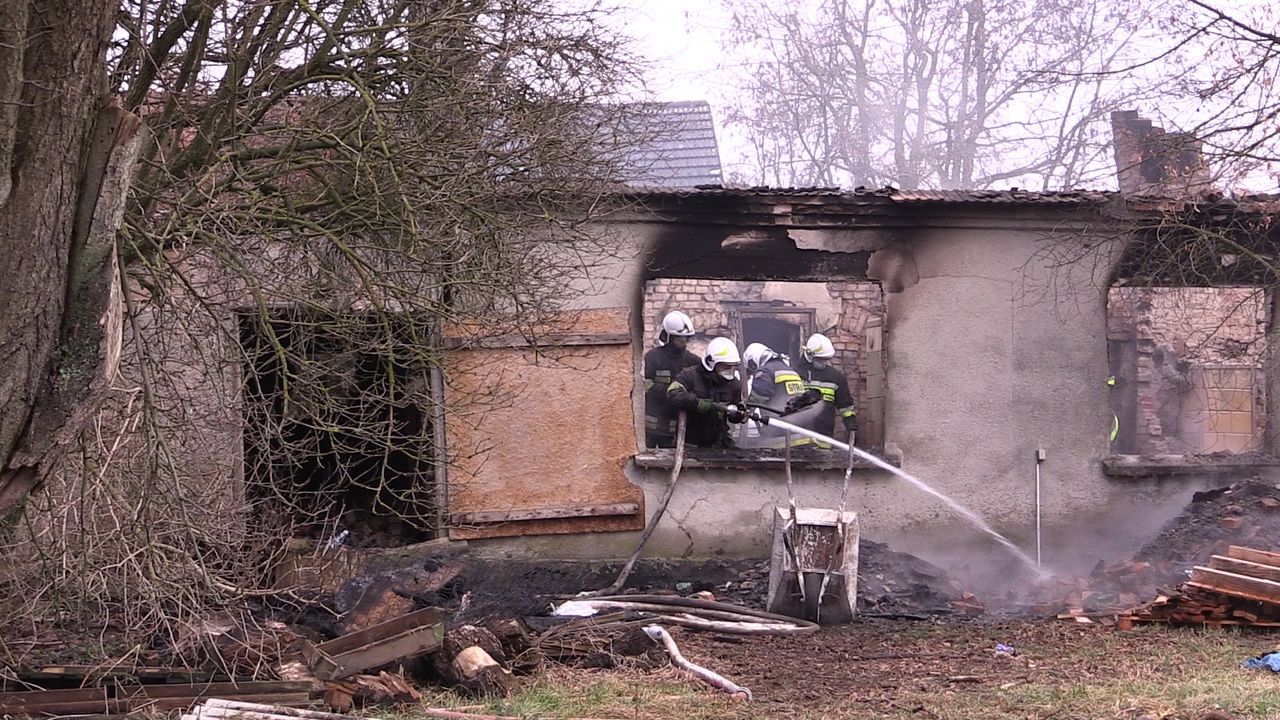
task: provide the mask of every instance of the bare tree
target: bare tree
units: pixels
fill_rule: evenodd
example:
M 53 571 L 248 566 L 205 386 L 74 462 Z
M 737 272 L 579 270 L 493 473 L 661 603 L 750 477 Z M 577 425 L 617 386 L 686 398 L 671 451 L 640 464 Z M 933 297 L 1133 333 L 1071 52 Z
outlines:
M 749 78 L 731 118 L 750 134 L 764 183 L 968 188 L 1025 183 L 1040 189 L 1070 188 L 1099 180 L 1110 172 L 1105 120 L 1111 111 L 1133 101 L 1140 94 L 1121 79 L 1096 72 L 1125 64 L 1132 54 L 1145 18 L 1137 3 L 998 0 L 822 0 L 787 6 L 761 1 L 732 4 L 736 48 L 742 55 L 763 57 Z
M 150 130 L 117 239 L 124 311 L 122 361 L 105 404 L 79 404 L 89 422 L 65 426 L 79 446 L 36 467 L 2 507 L 13 508 L 41 480 L 18 524 L 5 532 L 0 584 L 13 623 L 58 614 L 90 625 L 108 616 L 133 632 L 176 631 L 185 620 L 259 590 L 282 537 L 291 531 L 324 538 L 360 512 L 394 542 L 429 536 L 438 527 L 441 389 L 444 346 L 467 347 L 487 337 L 516 335 L 534 339 L 565 317 L 565 303 L 615 247 L 590 226 L 615 184 L 621 148 L 630 141 L 614 105 L 633 78 L 626 49 L 602 26 L 598 7 L 564 9 L 550 0 L 126 0 L 111 35 L 112 8 L 100 8 L 99 53 L 106 44 L 111 93 Z
M 6 515 L 36 482 L 51 456 L 66 446 L 93 407 L 80 401 L 99 392 L 118 350 L 119 320 L 114 238 L 140 137 L 137 119 L 110 102 L 105 86 L 105 58 L 116 9 L 111 1 L 27 2 L 12 0 L 0 5 L 0 202 L 0 365 L 0 408 L 0 516 Z
M 1275 9 L 1265 3 L 1246 6 L 1202 0 L 1186 0 L 1185 11 L 1169 16 L 1162 50 L 1150 53 L 1137 64 L 1119 69 L 1124 73 L 1138 73 L 1151 66 L 1164 67 L 1160 89 L 1168 102 L 1149 109 L 1154 115 L 1200 141 L 1217 184 L 1224 189 L 1241 188 L 1272 191 L 1278 184 L 1276 164 L 1280 159 L 1280 106 L 1273 89 L 1280 71 L 1280 36 L 1268 29 L 1275 26 Z

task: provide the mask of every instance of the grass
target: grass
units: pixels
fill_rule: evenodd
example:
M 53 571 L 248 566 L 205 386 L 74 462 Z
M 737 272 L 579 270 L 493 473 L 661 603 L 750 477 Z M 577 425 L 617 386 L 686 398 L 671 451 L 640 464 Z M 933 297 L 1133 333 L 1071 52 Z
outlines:
M 686 718 L 690 720 L 709 720 L 736 716 L 741 704 L 706 691 L 669 668 L 650 672 L 583 670 L 555 667 L 530 680 L 511 698 L 484 701 L 460 697 L 449 691 L 426 693 L 423 701 L 425 706 L 443 708 L 467 708 L 471 712 L 535 719 L 557 720 L 579 718 L 653 720 L 669 718 Z M 414 717 L 410 708 L 405 713 L 403 720 Z
M 1263 634 L 1225 630 L 1196 631 L 1146 626 L 1127 633 L 1100 632 L 1062 643 L 1024 643 L 1008 667 L 979 661 L 974 672 L 979 682 L 949 682 L 966 667 L 927 666 L 911 673 L 869 672 L 865 682 L 853 682 L 843 694 L 820 688 L 807 701 L 782 703 L 758 696 L 753 704 L 737 703 L 668 667 L 657 671 L 591 671 L 554 667 L 526 683 L 513 698 L 483 702 L 459 697 L 447 691 L 431 692 L 424 700 L 424 705 L 532 719 L 609 718 L 634 720 L 791 717 L 820 719 L 951 720 L 978 718 L 997 720 L 1150 719 L 1197 720 L 1215 709 L 1240 720 L 1280 718 L 1280 675 L 1240 668 L 1243 659 L 1274 647 L 1277 638 Z M 950 635 L 984 632 L 975 627 L 949 630 Z M 409 708 L 403 717 L 407 720 L 416 714 Z

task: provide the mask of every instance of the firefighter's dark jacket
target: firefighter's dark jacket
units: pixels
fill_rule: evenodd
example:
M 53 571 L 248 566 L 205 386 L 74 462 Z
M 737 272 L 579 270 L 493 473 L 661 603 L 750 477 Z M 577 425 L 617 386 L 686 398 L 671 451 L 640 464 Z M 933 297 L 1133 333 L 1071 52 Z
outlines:
M 781 357 L 774 357 L 757 370 L 750 386 L 749 403 L 766 407 L 781 415 L 790 399 L 802 395 L 805 389 L 801 376 Z
M 853 400 L 847 380 L 841 371 L 832 365 L 820 369 L 802 361 L 797 369 L 807 389 L 815 389 L 821 393 L 823 400 L 823 412 L 818 421 L 818 432 L 826 433 L 834 430 L 836 416 L 840 418 L 846 429 L 851 430 L 856 426 L 856 414 Z
M 715 403 L 729 404 L 741 403 L 741 383 L 738 379 L 727 380 L 697 364 L 681 371 L 668 389 L 668 398 L 673 408 L 686 410 L 688 414 L 686 434 L 686 442 L 699 447 L 734 447 L 725 413 L 711 406 Z
M 817 410 L 797 416 L 789 416 L 784 413 L 790 400 L 804 395 L 805 387 L 801 377 L 782 357 L 774 357 L 767 362 L 754 374 L 750 385 L 748 403 L 770 409 L 769 417 L 785 417 L 789 421 L 807 428 L 806 420 L 811 416 L 817 417 Z M 781 448 L 786 444 L 786 432 L 767 425 L 759 425 L 757 444 L 761 447 Z M 789 443 L 794 446 L 808 445 L 813 441 L 799 435 L 794 435 Z M 811 428 L 821 432 L 821 428 Z
M 645 383 L 645 427 L 648 446 L 671 446 L 676 432 L 676 412 L 671 408 L 667 395 L 668 387 L 682 369 L 699 364 L 699 359 L 692 353 L 669 344 L 653 348 L 645 354 L 643 372 Z

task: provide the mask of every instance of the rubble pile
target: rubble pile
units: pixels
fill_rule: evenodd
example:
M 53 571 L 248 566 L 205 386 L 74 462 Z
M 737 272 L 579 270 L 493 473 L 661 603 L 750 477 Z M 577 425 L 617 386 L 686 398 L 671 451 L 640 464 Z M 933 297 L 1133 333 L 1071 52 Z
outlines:
M 1213 554 L 1221 554 L 1232 544 L 1262 547 L 1280 547 L 1280 490 L 1272 483 L 1254 480 L 1240 482 L 1225 487 L 1196 493 L 1183 512 L 1164 526 L 1155 538 L 1135 554 L 1134 561 L 1151 563 L 1157 570 L 1175 575 L 1195 565 L 1205 564 Z
M 199 624 L 104 674 L 90 667 L 0 667 L 0 714 L 118 714 L 155 710 L 187 710 L 212 700 L 348 712 L 371 706 L 420 703 L 422 686 L 444 686 L 471 695 L 508 695 L 523 675 L 537 673 L 549 662 L 589 668 L 649 668 L 673 662 L 674 654 L 644 629 L 658 617 L 668 618 L 673 631 L 699 613 L 706 613 L 694 628 L 719 635 L 735 633 L 731 603 L 753 609 L 758 627 L 744 633 L 817 632 L 817 624 L 782 626 L 779 616 L 762 613 L 769 584 L 769 563 L 672 563 L 645 561 L 636 566 L 623 608 L 586 617 L 551 616 L 552 608 L 583 591 L 606 587 L 617 574 L 614 566 L 471 557 L 464 543 L 436 540 L 397 548 L 315 547 L 291 557 L 277 569 L 276 585 L 284 594 L 263 597 Z M 859 545 L 858 611 L 871 616 L 915 617 L 983 611 L 982 606 L 936 565 L 865 539 Z M 51 690 L 30 690 L 39 683 Z M 653 604 L 668 608 L 655 614 Z
M 1233 556 L 1243 554 L 1247 563 L 1269 554 L 1252 548 L 1280 548 L 1280 487 L 1254 479 L 1194 494 L 1188 505 L 1128 561 L 1107 565 L 1100 563 L 1088 576 L 1056 580 L 1040 587 L 1032 601 L 1032 611 L 1085 622 L 1091 615 L 1109 624 L 1118 612 L 1121 624 L 1150 621 L 1205 624 L 1262 624 L 1279 619 L 1275 607 L 1221 592 L 1211 574 L 1252 568 Z M 1258 579 L 1268 581 L 1265 571 Z M 1280 580 L 1280 571 L 1270 580 Z

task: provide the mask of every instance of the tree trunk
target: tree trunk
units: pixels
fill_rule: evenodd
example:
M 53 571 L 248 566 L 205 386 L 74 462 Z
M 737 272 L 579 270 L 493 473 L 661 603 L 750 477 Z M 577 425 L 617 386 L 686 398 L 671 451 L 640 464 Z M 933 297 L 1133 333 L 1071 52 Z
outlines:
M 105 56 L 118 8 L 117 0 L 0 0 L 0 170 L 0 316 L 0 519 L 15 511 L 91 414 L 120 354 L 120 287 L 115 256 L 115 238 L 142 135 L 138 119 L 108 100 L 105 87 Z

